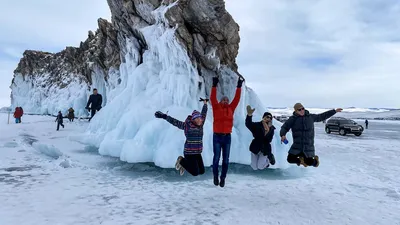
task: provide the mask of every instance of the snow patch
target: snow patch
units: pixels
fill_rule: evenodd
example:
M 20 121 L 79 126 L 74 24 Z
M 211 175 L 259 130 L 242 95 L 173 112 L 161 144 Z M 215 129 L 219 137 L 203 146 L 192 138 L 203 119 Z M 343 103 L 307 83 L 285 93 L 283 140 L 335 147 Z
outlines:
M 32 145 L 34 149 L 35 149 L 41 153 L 50 157 L 57 159 L 63 155 L 63 153 L 57 148 L 53 145 L 40 143 L 36 142 L 35 141 Z

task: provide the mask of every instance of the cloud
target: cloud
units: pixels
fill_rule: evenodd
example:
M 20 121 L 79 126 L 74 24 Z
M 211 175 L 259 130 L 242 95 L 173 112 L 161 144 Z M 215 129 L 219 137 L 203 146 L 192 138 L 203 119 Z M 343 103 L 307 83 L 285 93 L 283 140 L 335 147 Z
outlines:
M 24 50 L 28 49 L 52 52 L 59 52 L 67 46 L 79 46 L 79 43 L 87 38 L 88 30 L 97 30 L 97 19 L 100 17 L 110 20 L 110 11 L 106 0 L 87 0 L 83 1 L 77 0 L 62 1 L 58 0 L 42 0 L 38 1 L 22 0 L 14 0 L 12 1 L 3 1 L 0 10 L 0 28 L 1 32 L 0 39 L 0 106 L 6 106 L 10 104 L 10 91 L 9 86 L 13 76 L 13 70 L 16 68 Z
M 327 0 L 323 1 L 311 0 L 300 1 L 278 0 L 267 1 L 249 0 L 245 2 L 237 0 L 231 0 L 226 2 L 228 10 L 240 26 L 241 41 L 238 59 L 239 69 L 249 83 L 267 106 L 289 106 L 298 101 L 302 102 L 309 106 L 320 107 L 354 106 L 365 107 L 400 107 L 400 99 L 398 98 L 400 78 L 397 74 L 400 68 L 400 64 L 395 61 L 399 57 L 400 41 L 400 24 L 396 18 L 400 12 L 400 2 L 393 0 L 386 1 L 366 0 Z
M 397 74 L 400 69 L 398 61 L 400 54 L 400 22 L 397 18 L 400 13 L 400 2 L 396 0 L 379 1 L 375 0 L 269 0 L 231 0 L 225 1 L 228 10 L 240 26 L 241 43 L 237 60 L 240 72 L 246 77 L 246 81 L 257 93 L 267 106 L 292 106 L 294 102 L 299 101 L 310 107 L 335 107 L 340 106 L 377 107 L 400 107 L 399 88 L 400 78 Z M 110 20 L 110 13 L 106 0 L 72 0 L 68 1 L 44 0 L 38 1 L 17 0 L 3 2 L 0 11 L 0 29 L 3 33 L 0 37 L 0 97 L 9 99 L 9 86 L 15 69 L 24 49 L 30 49 L 57 52 L 68 46 L 78 46 L 80 42 L 87 38 L 87 31 L 97 29 L 97 18 L 102 17 Z

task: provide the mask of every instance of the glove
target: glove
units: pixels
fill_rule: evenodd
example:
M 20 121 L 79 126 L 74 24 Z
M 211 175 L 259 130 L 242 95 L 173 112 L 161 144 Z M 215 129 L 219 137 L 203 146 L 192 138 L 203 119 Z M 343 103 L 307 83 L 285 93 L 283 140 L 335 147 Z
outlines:
M 159 111 L 158 110 L 155 114 L 155 117 L 158 118 L 166 119 L 167 117 L 167 115 Z
M 208 99 L 204 99 L 200 97 L 200 100 L 198 101 L 202 102 L 204 101 L 208 102 L 210 100 Z
M 239 79 L 237 83 L 237 88 L 241 88 L 242 86 L 242 82 L 243 84 L 244 80 L 242 77 L 239 77 Z
M 255 108 L 253 110 L 249 104 L 247 107 L 247 114 L 250 116 L 252 116 L 253 112 L 254 114 Z
M 220 78 L 216 77 L 211 78 L 213 79 L 213 82 L 212 87 L 216 87 L 219 81 L 219 79 Z

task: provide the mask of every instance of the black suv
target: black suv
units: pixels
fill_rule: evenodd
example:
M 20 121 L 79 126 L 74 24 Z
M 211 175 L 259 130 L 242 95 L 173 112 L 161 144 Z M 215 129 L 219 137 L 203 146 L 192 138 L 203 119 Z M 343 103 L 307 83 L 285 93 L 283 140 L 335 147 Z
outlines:
M 332 117 L 332 118 L 328 120 L 325 126 L 325 129 L 326 133 L 337 132 L 341 135 L 344 136 L 349 133 L 358 136 L 360 136 L 364 130 L 364 128 L 363 127 L 352 120 L 340 117 Z

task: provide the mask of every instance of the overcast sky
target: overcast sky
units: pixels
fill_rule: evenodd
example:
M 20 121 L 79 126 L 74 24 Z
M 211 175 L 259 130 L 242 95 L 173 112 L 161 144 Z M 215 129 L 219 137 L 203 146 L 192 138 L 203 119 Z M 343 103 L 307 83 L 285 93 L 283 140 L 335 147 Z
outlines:
M 240 26 L 241 40 L 238 59 L 239 71 L 245 76 L 247 84 L 255 90 L 266 106 L 291 106 L 296 102 L 300 102 L 309 107 L 383 107 L 400 108 L 400 9 L 400 1 L 395 0 L 247 0 L 230 0 L 225 2 L 228 10 Z M 86 39 L 88 30 L 96 30 L 98 17 L 110 19 L 110 14 L 106 0 L 71 0 L 67 1 L 53 0 L 14 0 L 3 1 L 0 10 L 0 106 L 9 105 L 10 85 L 13 73 L 24 50 L 31 49 L 54 52 L 62 50 L 67 46 L 78 46 L 80 42 Z

